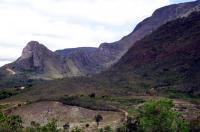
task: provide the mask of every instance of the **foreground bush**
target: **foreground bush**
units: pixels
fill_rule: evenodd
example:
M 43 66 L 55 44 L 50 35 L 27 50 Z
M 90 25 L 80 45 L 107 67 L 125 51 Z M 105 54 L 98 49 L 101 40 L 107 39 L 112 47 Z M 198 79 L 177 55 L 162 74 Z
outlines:
M 22 119 L 18 116 L 8 116 L 2 113 L 0 113 L 0 131 L 3 132 L 15 132 L 22 131 Z
M 40 124 L 33 122 L 31 122 L 31 127 L 23 128 L 22 124 L 22 120 L 21 117 L 13 115 L 6 115 L 2 113 L 0 113 L 0 132 L 58 132 L 61 130 L 59 129 L 58 129 L 56 124 L 56 120 L 52 120 L 47 123 L 46 125 L 42 126 L 40 126 Z
M 162 99 L 160 100 L 152 100 L 145 103 L 144 104 L 139 110 L 138 125 L 139 131 L 146 132 L 188 132 L 189 130 L 188 123 L 182 118 L 181 114 L 177 112 L 173 109 L 174 105 L 174 103 L 170 100 L 166 99 Z

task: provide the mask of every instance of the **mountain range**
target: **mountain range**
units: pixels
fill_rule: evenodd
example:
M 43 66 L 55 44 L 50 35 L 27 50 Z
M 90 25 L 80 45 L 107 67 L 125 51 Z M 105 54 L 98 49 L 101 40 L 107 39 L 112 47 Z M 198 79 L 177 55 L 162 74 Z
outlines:
M 151 88 L 157 89 L 158 91 L 163 89 L 170 90 L 174 90 L 199 94 L 200 88 L 199 86 L 200 82 L 199 75 L 200 77 L 200 44 L 199 46 L 200 38 L 200 12 L 194 12 L 187 17 L 177 19 L 169 22 L 160 27 L 155 31 L 152 34 L 148 35 L 141 40 L 135 43 L 128 51 L 119 61 L 119 62 L 109 69 L 108 71 L 104 72 L 104 76 L 108 78 L 113 83 L 119 83 L 119 86 L 125 80 L 125 85 L 131 88 L 135 88 L 134 84 L 138 81 L 133 79 L 137 78 L 141 78 L 138 80 L 145 80 L 144 86 L 139 86 L 141 91 L 141 87 L 150 89 Z
M 147 36 L 151 34 L 155 31 L 161 26 L 171 21 L 189 16 L 192 12 L 200 10 L 200 0 L 196 0 L 198 1 L 185 3 L 171 5 L 158 9 L 153 13 L 151 17 L 147 18 L 138 24 L 134 30 L 128 35 L 124 37 L 120 40 L 112 43 L 104 43 L 99 46 L 99 48 L 86 47 L 70 49 L 58 50 L 54 52 L 49 50 L 48 48 L 36 41 L 30 41 L 27 45 L 23 50 L 22 54 L 17 60 L 12 63 L 6 65 L 1 68 L 1 76 L 10 76 L 8 77 L 23 75 L 28 78 L 35 79 L 53 79 L 69 77 L 84 76 L 90 76 L 105 71 L 114 65 L 118 65 L 125 61 L 131 63 L 131 59 L 140 59 L 141 61 L 136 62 L 132 63 L 137 66 L 142 64 L 149 63 L 146 59 L 151 59 L 156 55 L 151 52 L 144 52 L 145 56 L 139 56 L 135 58 L 125 57 L 126 56 L 134 56 L 132 55 L 126 55 L 131 53 L 135 54 L 139 52 L 134 50 L 143 45 L 144 47 L 143 42 L 138 42 L 139 41 L 145 41 Z M 147 46 L 150 46 L 153 50 L 162 52 L 162 50 L 158 48 L 154 47 L 153 42 Z M 165 37 L 162 32 L 161 37 Z M 145 49 L 141 50 L 141 53 L 145 50 Z M 157 38 L 153 38 L 153 39 L 157 40 Z

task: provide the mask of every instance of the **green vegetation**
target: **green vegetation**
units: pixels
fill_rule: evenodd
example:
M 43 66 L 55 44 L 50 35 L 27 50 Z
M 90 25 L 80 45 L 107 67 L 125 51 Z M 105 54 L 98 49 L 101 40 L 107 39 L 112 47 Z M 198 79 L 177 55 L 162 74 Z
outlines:
M 102 110 L 111 111 L 115 111 L 117 110 L 108 105 L 104 102 L 102 100 L 98 100 L 94 98 L 86 97 L 70 96 L 66 96 L 60 99 L 60 101 L 64 104 L 73 106 L 77 106 L 90 109 L 95 110 Z
M 1 100 L 12 97 L 13 96 L 17 97 L 19 94 L 25 93 L 31 90 L 30 86 L 25 87 L 27 86 L 15 86 L 15 88 L 4 88 L 0 89 L 0 100 Z
M 24 128 L 26 129 L 21 131 L 30 132 L 61 132 L 61 129 L 58 129 L 57 126 L 56 122 L 58 122 L 54 119 L 53 119 L 47 123 L 47 124 L 43 126 L 39 126 L 41 125 L 35 122 L 31 122 L 31 127 L 30 127 Z
M 22 119 L 18 116 L 8 116 L 2 113 L 0 113 L 0 131 L 3 132 L 18 132 L 18 131 L 20 132 L 22 129 Z
M 166 99 L 161 99 L 157 100 L 150 100 L 145 102 L 136 109 L 133 109 L 133 113 L 135 113 L 135 117 L 128 117 L 128 119 L 124 122 L 122 122 L 122 125 L 118 127 L 116 131 L 119 132 L 157 132 L 155 131 L 164 132 L 187 132 L 192 131 L 190 132 L 195 132 L 200 130 L 200 117 L 196 120 L 189 123 L 188 121 L 184 120 L 181 114 L 174 109 L 174 104 L 172 100 Z M 69 131 L 70 127 L 70 123 L 66 123 L 63 127 L 63 129 L 58 129 L 57 122 L 57 121 L 53 119 L 46 124 L 42 126 L 38 123 L 34 122 L 31 122 L 31 126 L 29 127 L 23 128 L 22 123 L 22 119 L 18 116 L 11 116 L 0 113 L 0 131 L 7 132 L 56 132 Z M 114 131 L 109 125 L 105 127 L 98 130 L 100 132 L 114 132 Z M 98 127 L 100 122 L 103 120 L 103 117 L 100 115 L 96 115 L 94 118 L 97 124 Z M 71 128 L 71 132 L 83 132 L 83 128 L 76 127 L 72 129 Z M 90 124 L 86 124 L 86 128 L 90 128 Z
M 114 131 L 110 126 L 106 126 L 106 127 L 99 129 L 99 132 L 114 132 Z
M 184 92 L 172 90 L 168 91 L 167 92 L 167 97 L 171 99 L 182 99 L 187 100 L 193 103 L 194 104 L 200 104 L 200 96 L 198 95 L 194 95 L 194 94 L 189 92 L 188 94 L 188 92 Z
M 137 132 L 138 128 L 138 125 L 137 120 L 131 117 L 128 117 L 127 121 L 125 122 L 120 126 L 119 127 L 118 129 L 117 127 L 117 132 Z
M 0 88 L 11 88 L 23 86 L 28 87 L 32 87 L 33 84 L 38 83 L 41 81 L 39 80 L 34 80 L 28 79 L 28 77 L 24 74 L 17 74 L 13 76 L 7 76 L 7 75 L 2 73 L 4 75 L 1 75 L 2 70 L 1 68 L 0 70 L 0 83 L 1 81 L 0 86 Z
M 3 89 L 5 90 L 0 90 L 0 101 L 2 99 L 9 98 L 10 97 L 18 94 L 21 93 L 22 90 L 16 89 Z
M 9 108 L 11 105 L 12 104 L 0 104 L 0 111 L 4 111 L 2 110 Z
M 139 110 L 139 114 L 140 114 L 138 118 L 139 118 L 139 131 L 150 132 L 157 132 L 155 131 L 163 132 L 167 132 L 165 131 L 171 132 L 175 132 L 179 131 L 183 132 L 187 132 L 189 131 L 188 122 L 183 119 L 180 113 L 177 112 L 173 109 L 174 105 L 172 101 L 167 99 L 161 99 L 163 100 L 158 100 L 156 101 L 152 100 L 145 103 L 144 104 Z
M 199 129 L 196 124 L 198 124 L 198 122 L 197 120 L 195 126 L 197 127 L 191 126 L 189 128 L 189 122 L 183 119 L 182 115 L 178 112 L 174 110 L 174 105 L 172 101 L 173 100 L 165 99 L 161 99 L 159 100 L 151 100 L 146 102 L 141 106 L 137 109 L 137 117 L 131 118 L 133 117 L 129 117 L 126 122 L 121 125 L 117 130 L 117 132 L 189 132 L 189 129 L 194 131 L 195 130 L 199 130 Z M 193 123 L 190 124 L 193 125 Z
M 168 93 L 168 97 L 172 99 L 199 99 L 200 96 L 192 94 L 194 93 L 192 92 L 186 92 L 171 90 L 167 91 L 166 92 Z
M 46 125 L 43 126 L 39 126 L 41 125 L 35 122 L 31 122 L 31 127 L 23 128 L 22 123 L 22 119 L 18 116 L 13 115 L 9 116 L 2 113 L 0 113 L 0 131 L 3 132 L 57 132 L 61 131 L 61 130 L 57 128 L 56 121 L 56 120 L 52 119 L 54 120 L 49 121 Z
M 74 128 L 73 128 L 71 132 L 85 132 L 80 128 L 76 127 Z
M 58 100 L 64 104 L 68 105 L 77 106 L 94 110 L 98 110 L 113 111 L 118 111 L 117 107 L 123 108 L 127 109 L 135 107 L 135 105 L 137 105 L 144 102 L 144 100 L 142 99 L 131 98 L 121 97 L 108 96 L 104 95 L 105 96 L 100 96 L 100 97 L 96 95 L 96 97 L 95 98 L 90 96 L 91 95 L 87 96 L 81 95 L 82 96 L 75 95 L 77 96 L 65 96 L 59 99 L 61 100 Z

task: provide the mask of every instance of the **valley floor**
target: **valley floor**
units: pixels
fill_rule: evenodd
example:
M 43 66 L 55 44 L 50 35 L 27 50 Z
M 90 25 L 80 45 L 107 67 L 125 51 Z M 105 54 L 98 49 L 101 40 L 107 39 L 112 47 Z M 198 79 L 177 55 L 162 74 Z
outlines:
M 107 126 L 110 126 L 115 129 L 119 126 L 126 120 L 128 116 L 134 117 L 136 113 L 134 111 L 143 104 L 141 100 L 147 101 L 152 99 L 157 100 L 163 98 L 158 96 L 128 96 L 124 97 L 112 97 L 105 99 L 101 99 L 97 98 L 91 99 L 96 101 L 96 103 L 101 101 L 105 102 L 104 106 L 109 105 L 118 110 L 108 110 L 110 111 L 102 110 L 95 110 L 87 109 L 82 107 L 66 105 L 58 101 L 47 101 L 25 102 L 3 100 L 0 102 L 1 110 L 11 115 L 18 115 L 23 118 L 23 126 L 30 126 L 32 120 L 41 124 L 45 124 L 52 119 L 56 119 L 58 124 L 59 129 L 64 127 L 62 126 L 69 123 L 71 129 L 75 127 L 79 127 L 83 129 L 87 132 L 92 132 L 96 131 L 100 128 L 103 128 Z M 197 119 L 200 114 L 200 105 L 197 103 L 182 99 L 173 99 L 175 105 L 175 109 L 183 114 L 184 118 L 189 120 L 193 120 Z M 97 115 L 102 115 L 103 119 L 100 123 L 99 127 L 97 125 L 94 117 Z M 82 100 L 83 102 L 86 100 L 83 96 Z

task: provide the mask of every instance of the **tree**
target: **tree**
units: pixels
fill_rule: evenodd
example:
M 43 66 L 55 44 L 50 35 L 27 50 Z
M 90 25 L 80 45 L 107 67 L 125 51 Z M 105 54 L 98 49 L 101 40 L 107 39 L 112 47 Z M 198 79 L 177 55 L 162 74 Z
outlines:
M 127 121 L 122 124 L 118 129 L 117 127 L 117 132 L 136 132 L 138 128 L 138 124 L 137 120 L 131 117 L 128 117 Z
M 173 109 L 174 105 L 174 104 L 171 100 L 167 99 L 163 99 L 159 100 L 152 100 L 145 103 L 144 104 L 143 106 L 139 108 L 139 118 L 138 116 L 139 124 L 139 131 L 146 132 L 186 132 L 190 131 L 188 129 L 188 123 L 183 119 L 181 114 Z
M 97 126 L 99 126 L 99 122 L 103 120 L 103 117 L 100 115 L 96 115 L 95 118 L 95 120 L 97 124 Z
M 128 117 L 127 122 L 127 132 L 133 132 L 137 131 L 138 124 L 137 120 L 134 119 L 130 117 Z

